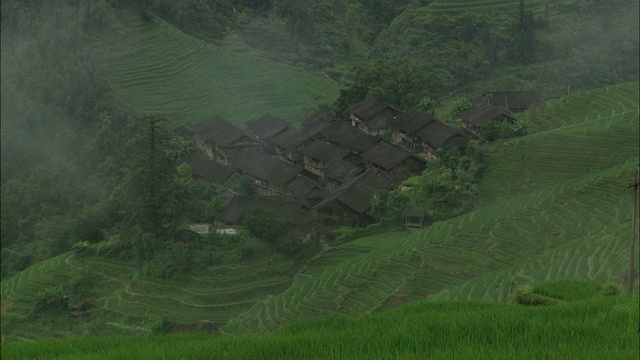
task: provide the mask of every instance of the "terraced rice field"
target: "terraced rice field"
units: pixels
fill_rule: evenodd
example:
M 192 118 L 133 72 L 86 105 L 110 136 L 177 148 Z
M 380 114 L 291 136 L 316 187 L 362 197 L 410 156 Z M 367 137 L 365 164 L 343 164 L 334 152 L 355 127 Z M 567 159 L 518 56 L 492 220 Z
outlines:
M 74 280 L 88 273 L 96 277 L 100 282 L 96 303 L 108 314 L 110 319 L 125 319 L 132 317 L 160 320 L 164 318 L 176 324 L 194 329 L 198 324 L 209 323 L 216 327 L 223 325 L 269 295 L 281 292 L 291 284 L 291 274 L 297 266 L 293 261 L 276 261 L 270 256 L 249 263 L 220 266 L 211 269 L 214 275 L 209 276 L 205 279 L 181 279 L 173 281 L 163 281 L 144 276 L 139 269 L 125 263 L 106 259 L 89 257 L 80 259 L 73 253 L 67 253 L 55 258 L 35 264 L 17 276 L 2 284 L 2 298 L 10 300 L 11 304 L 3 313 L 3 320 L 28 318 L 40 294 L 57 286 L 67 290 Z M 24 338 L 56 337 L 56 333 L 36 333 L 24 334 Z
M 231 332 L 270 331 L 289 321 L 336 315 L 357 316 L 409 301 L 424 299 L 434 296 L 461 299 L 480 299 L 506 301 L 512 288 L 522 283 L 565 278 L 591 278 L 601 281 L 622 282 L 627 256 L 628 227 L 631 196 L 626 186 L 638 163 L 638 84 L 625 84 L 596 91 L 578 93 L 550 105 L 549 111 L 564 126 L 556 131 L 538 134 L 511 141 L 492 159 L 496 169 L 482 187 L 483 206 L 472 213 L 431 227 L 415 234 L 388 234 L 356 240 L 339 251 L 332 251 L 315 263 L 285 292 L 257 304 L 241 317 L 231 321 L 223 330 Z M 529 173 L 525 187 L 513 174 Z M 565 110 L 580 108 L 580 112 Z
M 205 120 L 215 114 L 236 123 L 240 123 L 270 113 L 295 124 L 300 124 L 306 116 L 311 115 L 319 104 L 330 102 L 338 97 L 339 87 L 333 80 L 309 73 L 299 68 L 271 61 L 257 55 L 237 40 L 229 39 L 224 46 L 207 43 L 189 36 L 160 20 L 149 23 L 141 23 L 130 27 L 116 38 L 109 40 L 104 49 L 107 64 L 105 70 L 111 84 L 121 98 L 139 113 L 164 116 L 180 123 L 189 124 Z
M 166 318 L 178 323 L 191 324 L 207 320 L 229 333 L 270 332 L 289 322 L 338 315 L 355 317 L 411 301 L 432 298 L 477 299 L 506 301 L 515 285 L 567 278 L 584 278 L 622 283 L 628 258 L 627 249 L 632 194 L 626 186 L 638 164 L 638 83 L 613 86 L 604 89 L 578 93 L 551 103 L 547 110 L 563 127 L 509 141 L 491 159 L 491 170 L 480 188 L 480 207 L 473 212 L 448 221 L 436 223 L 420 232 L 383 234 L 359 239 L 330 250 L 293 276 L 295 265 L 264 259 L 251 263 L 220 267 L 212 278 L 186 282 L 162 282 L 144 277 L 135 269 L 123 264 L 94 259 L 81 262 L 69 254 L 34 265 L 21 275 L 2 284 L 2 297 L 13 302 L 7 314 L 15 317 L 26 316 L 38 293 L 52 284 L 63 284 L 83 268 L 97 269 L 113 288 L 104 297 L 104 309 L 115 314 Z
M 495 203 L 515 195 L 531 192 L 557 183 L 615 167 L 629 160 L 637 159 L 638 137 L 638 83 L 629 83 L 598 90 L 576 92 L 570 96 L 548 103 L 546 113 L 563 126 L 558 129 L 539 133 L 507 142 L 491 160 L 491 166 L 480 187 L 480 207 L 485 203 Z
M 76 274 L 69 272 L 69 266 L 65 261 L 68 255 L 61 255 L 45 261 L 35 264 L 11 279 L 2 283 L 2 297 L 21 301 L 13 301 L 8 311 L 15 316 L 24 317 L 30 313 L 38 297 L 43 290 L 52 288 L 56 286 L 65 286 L 71 282 Z

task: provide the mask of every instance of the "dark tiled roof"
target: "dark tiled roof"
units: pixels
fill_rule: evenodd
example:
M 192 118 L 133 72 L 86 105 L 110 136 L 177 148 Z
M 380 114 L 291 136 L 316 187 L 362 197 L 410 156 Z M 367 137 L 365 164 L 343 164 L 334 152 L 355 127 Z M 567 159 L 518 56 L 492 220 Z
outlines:
M 349 111 L 353 113 L 361 119 L 365 121 L 371 119 L 388 108 L 394 111 L 400 111 L 391 105 L 384 102 L 374 97 L 370 97 L 358 103 L 349 106 Z
M 416 135 L 425 142 L 433 147 L 442 147 L 447 149 L 447 141 L 456 137 L 462 138 L 461 140 L 455 140 L 462 143 L 464 137 L 459 130 L 440 121 L 435 121 L 416 132 Z M 457 144 L 458 142 L 452 142 L 452 144 Z
M 190 155 L 181 158 L 178 163 L 181 164 L 186 163 L 190 165 L 193 176 L 195 176 L 203 179 L 209 181 L 221 183 L 225 181 L 233 174 L 234 170 L 228 167 L 211 160 L 205 160 L 196 156 Z
M 463 149 L 467 148 L 470 140 L 469 138 L 462 134 L 456 134 L 445 141 L 441 147 L 445 149 L 450 149 L 454 148 Z
M 234 196 L 227 205 L 222 213 L 216 217 L 216 221 L 220 221 L 226 223 L 241 225 L 248 214 L 259 208 L 271 209 L 278 213 L 280 219 L 287 224 L 298 225 L 306 224 L 317 220 L 317 216 L 316 212 L 305 207 L 298 201 L 289 197 L 278 197 L 274 196 L 262 197 Z
M 465 121 L 479 128 L 488 122 L 496 119 L 503 116 L 513 119 L 513 117 L 501 108 L 492 106 L 487 104 L 481 104 L 475 107 L 464 111 L 460 113 L 460 117 Z
M 285 121 L 270 114 L 268 114 L 256 119 L 247 121 L 245 124 L 249 130 L 251 130 L 259 139 L 263 140 L 267 140 L 271 138 L 280 133 L 291 126 Z
M 312 158 L 327 162 L 329 162 L 337 160 L 342 159 L 347 156 L 350 152 L 347 150 L 340 148 L 324 143 L 320 141 L 313 141 L 306 144 L 302 150 L 303 154 L 311 156 Z
M 331 122 L 336 120 L 327 115 L 323 113 L 318 113 L 308 118 L 304 121 L 305 126 L 307 126 L 318 123 L 319 122 Z
M 414 109 L 411 109 L 407 111 L 400 114 L 395 118 L 391 120 L 391 126 L 400 130 L 408 134 L 412 134 L 416 131 L 422 127 L 427 125 L 436 119 L 431 116 L 421 113 Z
M 337 143 L 344 147 L 352 149 L 361 153 L 371 148 L 378 140 L 377 138 L 361 131 L 344 122 L 332 122 L 321 130 L 316 134 L 326 139 L 331 142 Z
M 537 92 L 533 91 L 524 91 L 520 92 L 516 91 L 510 91 L 506 92 L 485 92 L 483 96 L 488 104 L 493 106 L 500 107 L 513 111 L 525 110 L 534 104 L 543 102 L 542 100 Z
M 480 96 L 479 97 L 475 97 L 468 100 L 472 107 L 475 107 L 484 104 L 486 104 L 486 100 L 484 97 Z
M 302 130 L 302 132 L 310 136 L 313 136 L 317 134 L 334 123 L 338 123 L 339 122 L 334 122 L 316 121 L 316 122 L 305 125 L 305 126 Z
M 345 160 L 340 159 L 331 163 L 324 171 L 325 176 L 341 183 L 347 179 L 357 175 L 363 171 L 363 169 Z
M 224 147 L 233 143 L 247 135 L 236 126 L 217 116 L 215 116 L 205 122 L 192 125 L 192 128 L 194 135 L 199 136 L 220 146 Z
M 333 192 L 326 198 L 313 208 L 320 209 L 329 205 L 336 201 L 341 203 L 355 211 L 361 214 L 369 209 L 372 196 L 379 191 L 388 191 L 394 186 L 393 182 L 387 179 L 374 174 L 375 173 L 369 171 L 350 179 Z
M 399 148 L 380 140 L 374 147 L 362 154 L 362 158 L 387 170 L 393 169 L 396 166 L 411 156 L 411 154 Z
M 325 198 L 329 195 L 329 191 L 325 188 L 316 182 L 305 176 L 299 176 L 290 182 L 287 186 L 294 196 L 296 196 L 307 206 L 310 200 L 315 202 L 320 201 Z
M 232 160 L 232 166 L 253 177 L 268 181 L 278 185 L 284 185 L 296 177 L 302 170 L 302 168 L 280 160 L 262 154 L 254 151 L 240 151 Z
M 288 128 L 279 134 L 271 138 L 270 141 L 274 144 L 280 147 L 288 150 L 292 150 L 300 146 L 307 141 L 312 138 L 298 130 L 292 128 Z
M 317 188 L 324 189 L 322 186 L 315 181 L 305 176 L 297 176 L 294 180 L 290 182 L 287 186 L 291 192 L 295 195 L 305 195 Z

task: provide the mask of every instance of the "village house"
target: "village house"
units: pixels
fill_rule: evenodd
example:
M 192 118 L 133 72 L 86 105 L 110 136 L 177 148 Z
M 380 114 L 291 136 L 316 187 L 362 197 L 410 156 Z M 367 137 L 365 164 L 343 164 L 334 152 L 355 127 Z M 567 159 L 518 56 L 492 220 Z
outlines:
M 373 148 L 362 154 L 365 164 L 366 169 L 370 170 L 381 176 L 385 177 L 392 180 L 400 181 L 405 179 L 412 175 L 423 171 L 425 167 L 424 161 L 415 157 L 410 153 L 383 141 L 379 141 Z
M 425 211 L 420 209 L 405 209 L 403 212 L 405 229 L 409 231 L 415 231 L 423 228 L 424 224 L 425 216 Z
M 286 186 L 302 172 L 302 168 L 298 166 L 267 156 L 256 151 L 240 151 L 232 160 L 232 166 L 253 180 L 255 190 L 258 194 L 270 196 L 273 195 L 285 195 L 292 193 Z
M 390 122 L 393 118 L 399 114 L 400 110 L 391 105 L 384 102 L 374 97 L 368 97 L 368 98 L 355 104 L 350 105 L 348 109 L 351 122 L 351 125 L 371 135 L 381 135 L 389 130 Z
M 515 113 L 524 111 L 535 104 L 543 103 L 543 101 L 538 93 L 534 91 L 508 91 L 504 92 L 487 92 L 476 98 L 471 99 L 470 102 L 475 106 L 483 104 L 487 104 L 491 106 L 501 108 L 510 112 Z
M 270 114 L 267 114 L 256 119 L 250 120 L 245 122 L 245 126 L 249 129 L 250 133 L 255 136 L 255 138 L 262 141 L 266 141 L 281 133 L 287 129 L 291 128 L 290 124 L 283 120 Z
M 297 198 L 305 205 L 311 207 L 315 206 L 321 201 L 328 196 L 329 192 L 328 190 L 317 182 L 303 175 L 297 177 L 288 184 L 287 186 L 293 196 Z
M 209 158 L 218 162 L 224 165 L 229 165 L 231 157 L 240 149 L 248 147 L 256 147 L 261 145 L 246 134 L 236 126 L 217 116 L 215 116 L 204 122 L 192 125 L 193 136 L 197 149 L 206 154 Z
M 307 127 L 307 126 L 311 126 L 318 123 L 328 123 L 336 121 L 336 120 L 329 116 L 323 113 L 317 113 L 304 120 L 304 126 Z
M 223 183 L 234 173 L 233 169 L 210 160 L 206 160 L 194 155 L 188 155 L 179 159 L 178 164 L 189 164 L 191 168 L 192 177 L 195 182 L 202 183 Z
M 268 140 L 274 147 L 275 155 L 278 159 L 290 162 L 296 164 L 302 164 L 302 160 L 303 160 L 301 148 L 304 144 L 312 140 L 311 137 L 294 128 L 286 128 L 284 131 Z
M 350 126 L 347 123 L 335 121 L 337 122 L 319 122 L 313 127 L 306 128 L 306 133 L 321 141 L 350 151 L 357 155 L 369 150 L 374 144 L 378 142 L 378 138 L 374 136 L 365 133 L 355 128 Z
M 315 120 L 309 120 L 313 118 L 311 118 L 306 120 L 302 132 L 309 136 L 315 138 L 321 131 L 335 123 L 340 123 L 337 121 L 328 121 L 327 118 L 321 117 L 315 117 Z
M 393 188 L 394 184 L 391 180 L 381 177 L 370 171 L 364 173 L 350 179 L 343 184 L 326 198 L 313 208 L 318 211 L 319 218 L 322 223 L 331 226 L 348 226 L 363 225 L 369 223 L 371 219 L 367 212 L 371 205 L 371 200 L 375 193 L 388 191 Z
M 422 154 L 429 159 L 433 159 L 437 158 L 437 149 L 441 148 L 445 150 L 458 149 L 461 156 L 465 154 L 470 139 L 457 129 L 438 120 L 436 120 L 421 128 L 416 132 L 416 136 L 419 142 Z
M 419 142 L 416 133 L 418 130 L 436 120 L 436 119 L 431 116 L 421 113 L 415 109 L 411 109 L 400 114 L 395 118 L 391 120 L 392 142 L 403 146 L 411 151 L 416 151 Z
M 339 159 L 330 163 L 324 170 L 325 180 L 327 189 L 332 191 L 337 189 L 341 185 L 350 178 L 351 178 L 363 172 L 364 170 L 364 166 L 358 166 L 348 161 L 343 159 Z
M 516 119 L 507 111 L 500 107 L 491 106 L 491 105 L 482 103 L 475 107 L 464 111 L 459 114 L 462 120 L 462 127 L 477 137 L 481 137 L 481 129 L 487 124 L 491 122 L 503 122 L 514 123 Z
M 278 215 L 280 220 L 285 223 L 288 232 L 304 235 L 314 230 L 317 225 L 318 217 L 317 212 L 305 206 L 294 198 L 279 196 L 245 196 L 235 195 L 230 198 L 226 205 L 224 210 L 216 217 L 214 223 L 216 227 L 231 227 L 244 226 L 246 217 L 252 212 L 261 208 L 274 210 Z
M 350 152 L 347 150 L 343 149 L 318 141 L 313 141 L 306 144 L 302 150 L 304 169 L 321 178 L 325 176 L 324 169 L 328 167 L 331 162 L 345 158 Z

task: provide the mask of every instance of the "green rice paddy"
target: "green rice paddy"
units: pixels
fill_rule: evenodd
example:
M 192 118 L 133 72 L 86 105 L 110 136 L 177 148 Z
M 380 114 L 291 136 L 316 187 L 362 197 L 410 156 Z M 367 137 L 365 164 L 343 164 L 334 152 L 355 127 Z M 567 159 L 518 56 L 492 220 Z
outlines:
M 318 105 L 332 101 L 338 96 L 339 87 L 333 80 L 307 72 L 300 68 L 268 60 L 256 54 L 238 40 L 229 39 L 222 45 L 211 44 L 189 36 L 160 20 L 156 20 L 151 23 L 139 23 L 123 30 L 119 36 L 110 39 L 104 46 L 106 65 L 105 72 L 108 76 L 111 85 L 122 100 L 140 114 L 149 114 L 167 117 L 179 123 L 188 124 L 203 121 L 214 115 L 221 116 L 235 123 L 240 123 L 270 113 L 294 124 L 301 124 L 305 117 L 314 113 Z
M 36 345 L 26 342 L 5 344 L 2 348 L 3 359 L 225 359 L 528 359 L 633 359 L 638 357 L 637 335 L 638 327 L 638 297 L 604 296 L 598 294 L 599 284 L 584 282 L 550 284 L 544 289 L 562 297 L 562 304 L 539 307 L 492 303 L 443 301 L 424 302 L 374 315 L 355 319 L 341 317 L 288 325 L 278 332 L 262 336 L 236 336 L 193 334 L 175 334 L 167 336 L 76 338 L 40 341 Z

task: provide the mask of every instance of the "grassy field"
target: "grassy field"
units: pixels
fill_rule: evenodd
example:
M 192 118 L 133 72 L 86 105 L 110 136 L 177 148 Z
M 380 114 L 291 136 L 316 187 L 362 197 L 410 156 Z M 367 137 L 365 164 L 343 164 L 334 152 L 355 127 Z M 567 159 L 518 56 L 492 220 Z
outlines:
M 58 285 L 66 286 L 90 273 L 105 291 L 91 295 L 95 300 L 95 315 L 123 334 L 152 332 L 158 321 L 165 319 L 177 325 L 192 328 L 206 323 L 229 334 L 272 332 L 289 323 L 338 316 L 354 318 L 414 301 L 432 298 L 507 301 L 516 286 L 558 279 L 588 278 L 601 282 L 623 283 L 628 256 L 627 249 L 632 194 L 626 187 L 638 163 L 638 86 L 635 82 L 575 94 L 548 104 L 546 113 L 559 128 L 504 142 L 490 159 L 489 170 L 480 187 L 478 208 L 469 214 L 433 225 L 416 233 L 389 233 L 361 238 L 332 248 L 322 256 L 305 266 L 267 257 L 231 266 L 220 266 L 210 278 L 164 282 L 142 276 L 139 268 L 98 258 L 80 259 L 68 254 L 34 265 L 20 275 L 2 283 L 4 333 L 9 338 L 36 338 L 77 333 L 78 321 L 71 318 L 62 323 L 42 321 L 28 330 L 24 327 L 33 322 L 30 314 L 39 293 Z
M 520 305 L 473 302 L 435 301 L 420 303 L 378 314 L 352 319 L 342 317 L 288 325 L 278 332 L 262 336 L 248 335 L 238 336 L 191 334 L 118 338 L 106 337 L 39 341 L 36 345 L 24 342 L 3 345 L 1 354 L 3 359 L 192 359 L 218 358 L 225 359 L 444 359 L 633 359 L 638 357 L 637 337 L 638 327 L 638 295 L 631 298 L 601 295 L 603 288 L 595 282 L 582 281 L 545 284 L 533 289 L 534 294 L 540 294 L 560 304 L 550 306 L 532 307 Z
M 238 40 L 228 39 L 222 44 L 215 45 L 191 37 L 160 20 L 150 23 L 140 23 L 127 27 L 116 37 L 110 38 L 104 49 L 107 64 L 105 72 L 119 97 L 141 114 L 151 114 L 165 116 L 179 123 L 189 124 L 204 120 L 214 115 L 222 116 L 235 123 L 240 123 L 270 113 L 298 125 L 321 104 L 329 102 L 337 98 L 339 90 L 337 83 L 325 77 L 309 73 L 300 68 L 271 61 L 254 53 Z

